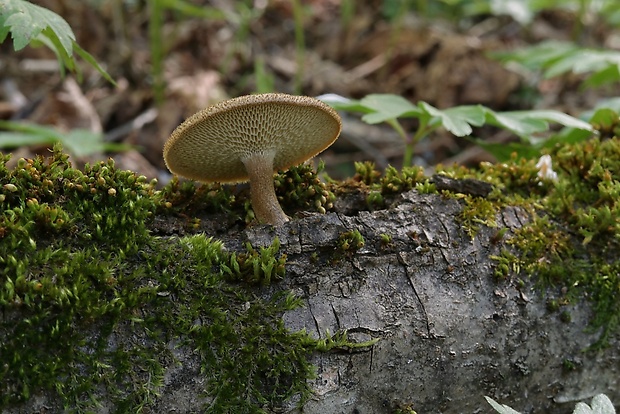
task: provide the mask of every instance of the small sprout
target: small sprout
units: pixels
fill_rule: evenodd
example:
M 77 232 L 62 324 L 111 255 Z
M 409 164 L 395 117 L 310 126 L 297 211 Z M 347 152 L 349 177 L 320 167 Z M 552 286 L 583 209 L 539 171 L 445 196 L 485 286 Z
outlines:
M 340 235 L 337 243 L 338 247 L 341 251 L 349 251 L 353 252 L 358 250 L 364 247 L 365 243 L 364 239 L 358 229 L 343 233 Z
M 238 254 L 232 252 L 228 263 L 223 266 L 223 270 L 228 277 L 234 281 L 243 281 L 253 284 L 269 285 L 273 280 L 283 279 L 285 272 L 286 255 L 282 254 L 276 257 L 280 247 L 279 239 L 276 237 L 270 246 L 266 248 L 262 247 L 258 251 L 252 247 L 250 243 L 245 244 L 247 252 Z
M 574 371 L 577 367 L 577 366 L 574 361 L 573 361 L 569 359 L 564 359 L 562 364 L 564 369 L 567 371 Z
M 437 190 L 436 185 L 428 180 L 424 180 L 426 181 L 415 183 L 415 188 L 418 193 L 423 194 L 436 194 Z
M 319 261 L 319 257 L 317 252 L 315 251 L 316 252 L 312 252 L 310 256 L 310 261 L 313 263 L 317 263 Z
M 317 176 L 318 172 L 314 171 L 312 165 L 306 163 L 299 166 L 293 167 L 286 171 L 275 176 L 275 184 L 278 197 L 281 204 L 286 205 L 292 208 L 303 209 L 311 208 L 320 213 L 325 214 L 327 210 L 333 207 L 331 200 L 335 197 L 332 193 L 326 190 L 326 186 Z
M 380 177 L 381 173 L 376 170 L 374 163 L 367 161 L 365 162 L 355 162 L 355 166 L 356 174 L 354 179 L 367 185 L 371 185 Z
M 548 311 L 553 312 L 555 312 L 559 310 L 560 308 L 560 304 L 558 300 L 556 299 L 549 299 L 547 302 L 546 306 Z
M 12 192 L 16 192 L 18 189 L 16 185 L 8 183 L 10 184 L 6 184 L 2 187 L 6 190 Z
M 506 227 L 504 227 L 500 229 L 491 237 L 491 243 L 494 244 L 498 244 L 504 237 L 508 230 L 508 228 Z
M 381 233 L 380 236 L 381 245 L 385 247 L 392 243 L 392 236 L 386 233 Z
M 557 173 L 553 170 L 552 165 L 552 160 L 550 155 L 545 154 L 541 156 L 536 166 L 538 169 L 537 177 L 542 181 L 552 181 L 554 182 L 558 180 Z
M 367 204 L 371 209 L 378 208 L 383 208 L 384 206 L 384 200 L 382 195 L 380 191 L 370 191 L 367 196 L 366 199 Z
M 572 317 L 569 311 L 562 311 L 560 314 L 560 320 L 565 323 L 569 323 L 572 321 Z

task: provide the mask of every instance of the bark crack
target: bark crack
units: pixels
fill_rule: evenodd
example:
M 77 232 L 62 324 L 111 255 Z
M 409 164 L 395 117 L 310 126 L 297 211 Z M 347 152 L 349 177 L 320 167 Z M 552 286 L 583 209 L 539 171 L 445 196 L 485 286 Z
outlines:
M 439 222 L 442 226 L 446 235 L 447 239 L 447 244 L 449 245 L 451 242 L 451 238 L 450 234 L 449 227 L 442 219 L 439 219 Z
M 430 339 L 432 337 L 429 319 L 425 306 L 418 293 L 412 280 L 408 270 L 408 266 L 404 257 L 403 256 L 403 252 L 399 252 L 397 255 L 397 260 L 402 266 L 406 277 L 410 285 L 417 300 L 421 307 L 424 319 L 425 327 L 426 327 L 427 335 Z
M 330 302 L 330 305 L 335 318 L 338 329 L 341 329 L 341 325 L 340 320 L 338 314 L 333 305 L 334 304 Z
M 320 326 L 318 321 L 313 312 L 311 303 L 308 299 L 308 309 L 314 321 L 316 330 L 319 338 L 321 338 L 322 334 L 321 336 Z

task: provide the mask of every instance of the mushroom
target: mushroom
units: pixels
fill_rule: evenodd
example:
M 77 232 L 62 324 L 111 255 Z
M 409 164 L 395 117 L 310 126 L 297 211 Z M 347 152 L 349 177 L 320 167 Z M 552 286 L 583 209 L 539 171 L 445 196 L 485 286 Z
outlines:
M 289 220 L 283 211 L 276 197 L 273 180 L 273 173 L 302 163 L 326 149 L 337 139 L 341 129 L 341 119 L 334 109 L 316 98 L 276 93 L 266 93 L 233 98 L 208 107 L 190 117 L 175 129 L 165 144 L 163 152 L 165 162 L 169 170 L 178 175 L 199 181 L 227 183 L 244 182 L 249 180 L 252 206 L 258 220 L 266 224 L 279 225 Z

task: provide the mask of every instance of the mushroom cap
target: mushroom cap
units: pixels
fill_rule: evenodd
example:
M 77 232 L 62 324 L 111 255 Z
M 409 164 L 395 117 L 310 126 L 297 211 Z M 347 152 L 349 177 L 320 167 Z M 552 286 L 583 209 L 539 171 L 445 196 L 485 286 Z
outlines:
M 255 155 L 264 154 L 268 157 L 273 155 L 273 171 L 283 170 L 306 161 L 330 146 L 337 138 L 341 129 L 341 118 L 332 107 L 315 98 L 277 93 L 248 95 L 230 99 L 208 107 L 190 117 L 175 129 L 164 146 L 164 159 L 169 170 L 178 175 L 199 181 L 234 182 L 246 182 L 249 178 L 242 160 Z

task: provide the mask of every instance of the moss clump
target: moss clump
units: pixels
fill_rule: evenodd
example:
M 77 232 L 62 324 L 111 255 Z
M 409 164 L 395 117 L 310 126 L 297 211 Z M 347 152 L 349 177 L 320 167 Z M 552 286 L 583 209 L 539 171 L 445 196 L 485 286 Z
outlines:
M 280 246 L 279 238 L 275 237 L 270 247 L 261 247 L 258 252 L 248 242 L 246 245 L 247 252 L 239 254 L 233 253 L 229 256 L 229 262 L 220 264 L 224 272 L 232 281 L 242 281 L 252 284 L 268 285 L 273 281 L 284 278 L 285 270 L 286 255 L 283 254 L 278 257 L 278 253 Z
M 193 215 L 199 213 L 214 213 L 239 214 L 241 208 L 238 200 L 234 193 L 234 187 L 230 186 L 225 186 L 218 183 L 210 183 L 198 185 L 193 181 L 185 180 L 181 180 L 175 175 L 170 182 L 160 191 L 160 197 L 166 201 L 162 207 L 177 212 L 181 212 L 186 215 Z
M 304 164 L 297 166 L 291 168 L 285 172 L 277 174 L 275 178 L 275 185 L 276 193 L 281 204 L 285 210 L 313 210 L 323 214 L 333 207 L 334 194 L 328 190 L 326 184 L 320 180 L 319 175 L 324 169 L 324 165 L 320 163 L 316 171 L 308 164 Z
M 0 405 L 22 401 L 41 388 L 55 389 L 66 406 L 81 406 L 87 400 L 92 384 L 82 381 L 82 375 L 92 375 L 94 379 L 121 353 L 105 351 L 106 337 L 90 338 L 84 333 L 93 327 L 109 334 L 117 324 L 142 302 L 153 296 L 154 290 L 144 283 L 141 270 L 130 264 L 150 238 L 146 225 L 156 208 L 153 186 L 143 177 L 136 177 L 133 173 L 116 170 L 112 161 L 86 167 L 84 172 L 71 168 L 66 157 L 57 147 L 51 159 L 18 160 L 18 167 L 11 171 L 5 167 L 9 157 L 3 156 L 0 165 L 0 185 L 3 189 L 0 222 L 0 304 L 3 316 L 0 320 L 0 353 L 3 357 L 0 369 Z M 136 356 L 140 364 L 149 364 L 142 356 Z M 124 375 L 121 368 L 115 375 Z M 153 379 L 161 376 L 155 371 Z
M 359 230 L 356 229 L 351 231 L 345 232 L 340 234 L 337 243 L 337 247 L 340 252 L 343 253 L 351 254 L 364 247 L 365 241 Z
M 495 202 L 490 199 L 468 195 L 464 195 L 462 196 L 464 204 L 463 209 L 457 217 L 457 219 L 469 236 L 473 239 L 480 229 L 481 225 L 494 228 L 497 227 L 496 217 L 499 212 L 499 203 Z
M 361 193 L 365 195 L 365 204 L 364 209 L 374 210 L 384 208 L 394 196 L 401 193 L 415 188 L 422 192 L 429 193 L 434 193 L 435 189 L 428 179 L 424 174 L 424 169 L 421 167 L 406 167 L 399 171 L 395 168 L 391 166 L 387 167 L 383 174 L 375 169 L 375 164 L 371 162 L 356 162 L 355 165 L 356 174 L 350 179 L 341 183 L 332 183 L 331 187 L 337 196 L 345 196 L 352 194 Z
M 593 139 L 576 144 L 558 146 L 550 152 L 558 174 L 558 181 L 554 183 L 540 181 L 533 161 L 521 161 L 497 166 L 498 178 L 494 176 L 492 166 L 486 169 L 487 176 L 493 180 L 509 177 L 508 184 L 504 187 L 516 193 L 502 196 L 502 202 L 529 206 L 532 217 L 530 222 L 516 232 L 506 243 L 515 247 L 519 254 L 504 253 L 498 258 L 499 274 L 507 275 L 515 269 L 536 277 L 537 282 L 546 287 L 559 286 L 562 297 L 557 302 L 559 307 L 585 294 L 592 301 L 595 312 L 593 327 L 601 329 L 602 334 L 597 344 L 604 344 L 610 335 L 617 331 L 620 322 L 620 261 L 617 254 L 620 246 L 620 140 L 613 138 L 604 141 Z
M 557 181 L 540 179 L 536 160 L 518 159 L 515 155 L 509 162 L 494 164 L 484 163 L 478 171 L 462 167 L 438 168 L 442 173 L 454 178 L 473 178 L 492 183 L 495 189 L 485 198 L 442 192 L 447 196 L 463 199 L 464 209 L 458 218 L 471 236 L 475 236 L 481 225 L 496 227 L 495 217 L 503 206 L 518 206 L 526 209 L 532 220 L 510 235 L 501 229 L 501 237 L 492 237 L 494 245 L 501 241 L 513 249 L 504 248 L 500 255 L 493 257 L 498 262 L 494 274 L 500 278 L 523 272 L 534 278 L 542 288 L 558 287 L 560 298 L 554 300 L 563 321 L 571 317 L 559 309 L 579 297 L 586 296 L 591 299 L 595 312 L 593 326 L 601 329 L 602 334 L 597 344 L 604 344 L 609 335 L 617 331 L 620 321 L 620 262 L 617 255 L 620 247 L 620 139 L 615 137 L 605 140 L 595 138 L 578 143 L 558 145 L 548 152 L 558 176 Z
M 326 345 L 303 332 L 288 332 L 281 319 L 282 313 L 299 305 L 299 300 L 283 291 L 266 299 L 258 298 L 246 281 L 264 283 L 283 276 L 285 256 L 278 256 L 278 246 L 236 254 L 225 250 L 220 242 L 202 235 L 168 239 L 155 237 L 148 230 L 154 214 L 195 195 L 193 188 L 175 183 L 160 193 L 143 177 L 116 169 L 112 161 L 89 166 L 82 171 L 73 168 L 58 147 L 50 159 L 19 160 L 16 169 L 6 169 L 7 156 L 0 160 L 0 198 L 2 202 L 0 233 L 0 408 L 26 401 L 34 394 L 45 391 L 68 412 L 92 412 L 101 403 L 97 398 L 105 398 L 112 412 L 136 412 L 154 405 L 167 367 L 176 365 L 174 348 L 184 348 L 199 359 L 200 369 L 195 375 L 204 375 L 205 412 L 260 412 L 263 408 L 274 407 L 297 394 L 302 404 L 309 395 L 308 380 L 315 370 L 307 361 L 311 351 L 348 344 L 340 336 Z
M 236 185 L 224 185 L 217 183 L 207 183 L 199 185 L 195 181 L 180 180 L 175 176 L 167 186 L 161 190 L 160 197 L 165 200 L 161 211 L 167 211 L 187 217 L 206 214 L 221 213 L 229 217 L 231 221 L 242 220 L 249 224 L 255 219 L 249 196 L 249 188 L 248 184 Z M 295 166 L 286 171 L 276 174 L 274 178 L 274 184 L 277 196 L 282 206 L 288 213 L 300 210 L 313 210 L 323 214 L 333 207 L 334 194 L 326 188 L 326 184 L 320 180 L 319 175 L 324 168 L 321 163 L 316 172 L 311 165 L 304 164 L 299 166 Z M 188 222 L 187 226 L 191 229 L 193 224 Z

